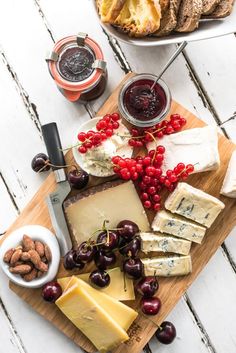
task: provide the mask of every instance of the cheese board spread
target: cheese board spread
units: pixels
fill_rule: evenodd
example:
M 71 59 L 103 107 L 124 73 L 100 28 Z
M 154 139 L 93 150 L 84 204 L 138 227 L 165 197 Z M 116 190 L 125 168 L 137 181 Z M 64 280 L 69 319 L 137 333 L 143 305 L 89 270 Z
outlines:
M 117 112 L 119 94 L 126 81 L 130 81 L 133 75 L 129 73 L 98 113 L 98 117 L 88 129 L 77 131 L 76 151 L 81 158 L 74 158 L 71 149 L 63 161 L 59 137 L 54 125 L 43 129 L 46 137 L 49 158 L 36 158 L 34 168 L 40 171 L 50 165 L 54 171 L 47 179 L 38 192 L 4 237 L 3 246 L 12 236 L 12 231 L 25 224 L 40 224 L 50 229 L 54 227 L 63 255 L 57 273 L 40 289 L 26 288 L 10 282 L 10 288 L 18 295 L 83 349 L 88 352 L 139 353 L 155 332 L 160 342 L 171 343 L 177 334 L 173 324 L 162 322 L 167 315 L 204 267 L 236 223 L 236 206 L 234 200 L 220 195 L 220 190 L 230 158 L 235 146 L 223 136 L 217 134 L 214 128 L 209 127 L 177 103 L 172 101 L 170 112 L 166 119 L 144 128 L 129 125 Z M 119 149 L 107 154 L 113 174 L 107 178 L 93 175 L 92 170 L 79 171 L 79 166 L 75 166 L 75 160 L 83 167 L 93 155 L 93 149 L 100 147 L 106 150 L 106 144 L 111 138 L 120 139 L 119 133 L 124 134 L 123 143 L 129 146 L 134 153 L 128 157 L 119 155 Z M 164 169 L 164 162 L 172 152 L 161 142 L 184 133 L 189 134 L 189 147 L 181 146 L 183 157 L 188 156 L 185 161 L 177 152 L 172 165 Z M 62 241 L 62 232 L 58 232 L 55 213 L 59 222 L 67 221 L 72 247 Z M 197 148 L 205 148 L 211 155 L 208 161 L 202 158 Z M 191 137 L 196 136 L 192 155 L 194 160 L 190 159 Z M 166 342 L 162 336 L 167 328 L 171 333 Z M 144 105 L 151 102 L 142 96 L 141 100 Z M 52 140 L 57 141 L 57 149 L 53 151 Z M 202 131 L 208 131 L 208 138 L 204 139 Z M 50 192 L 50 200 L 44 201 Z M 126 131 L 119 130 L 124 124 Z M 198 173 L 205 171 L 199 179 Z M 55 205 L 60 205 L 59 212 Z M 53 258 L 55 251 L 51 248 Z M 99 162 L 103 163 L 104 155 Z

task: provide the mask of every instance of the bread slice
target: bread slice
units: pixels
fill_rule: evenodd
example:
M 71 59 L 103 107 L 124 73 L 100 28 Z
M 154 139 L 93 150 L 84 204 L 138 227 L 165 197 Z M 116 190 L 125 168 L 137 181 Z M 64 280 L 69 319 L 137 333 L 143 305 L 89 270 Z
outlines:
M 115 22 L 115 25 L 118 25 L 122 30 L 126 32 L 131 36 L 138 37 L 142 37 L 153 33 L 158 30 L 160 24 L 161 14 L 161 10 L 159 0 L 126 0 L 124 5 L 120 13 Z
M 218 4 L 219 4 L 221 0 L 203 0 L 203 8 L 202 15 L 207 15 L 213 12 L 216 8 Z
M 127 0 L 96 0 L 96 2 L 99 14 L 100 14 L 101 20 L 102 22 L 113 23 L 115 23 L 114 22 L 118 16 L 122 8 L 126 1 Z
M 157 37 L 165 36 L 171 33 L 175 28 L 177 24 L 177 16 L 181 0 L 170 0 L 169 3 L 168 9 L 166 10 L 161 19 L 160 26 L 159 30 L 154 33 L 154 36 L 159 36 Z
M 202 12 L 203 5 L 202 0 L 182 0 L 179 10 L 177 24 L 175 31 L 180 32 L 191 32 L 198 28 L 199 22 Z
M 223 18 L 229 16 L 233 10 L 234 0 L 221 0 L 217 7 L 214 10 L 207 18 L 215 19 L 219 18 Z

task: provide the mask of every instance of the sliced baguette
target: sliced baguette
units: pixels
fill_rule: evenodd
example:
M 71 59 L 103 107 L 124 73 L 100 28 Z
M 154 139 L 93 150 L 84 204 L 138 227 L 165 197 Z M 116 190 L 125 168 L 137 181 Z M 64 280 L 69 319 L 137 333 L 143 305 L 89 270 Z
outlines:
M 215 19 L 222 18 L 226 17 L 230 15 L 233 9 L 234 1 L 235 0 L 221 0 L 217 7 L 216 7 L 212 13 L 211 13 L 206 17 L 204 18 Z
M 203 5 L 202 0 L 182 0 L 179 10 L 177 24 L 175 31 L 180 32 L 191 32 L 198 28 L 199 22 L 202 12 Z
M 161 10 L 159 0 L 126 0 L 124 5 L 121 11 L 114 24 L 120 27 L 123 31 L 127 33 L 131 36 L 138 37 L 142 37 L 153 33 L 159 29 L 160 25 L 161 14 Z
M 216 8 L 218 4 L 219 4 L 221 0 L 203 0 L 203 8 L 202 15 L 207 15 L 213 12 Z
M 107 23 L 114 23 L 126 1 L 127 0 L 96 0 L 97 7 L 101 18 L 101 21 Z
M 177 16 L 181 0 L 170 0 L 169 3 L 168 9 L 166 10 L 161 19 L 160 26 L 159 30 L 154 33 L 154 36 L 159 36 L 157 37 L 165 36 L 171 33 L 175 28 L 177 24 Z

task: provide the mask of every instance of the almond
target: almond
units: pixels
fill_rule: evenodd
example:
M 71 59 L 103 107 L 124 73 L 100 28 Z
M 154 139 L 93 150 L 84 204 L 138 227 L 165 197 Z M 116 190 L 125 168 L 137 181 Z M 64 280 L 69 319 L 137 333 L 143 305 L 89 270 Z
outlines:
M 19 250 L 15 250 L 11 257 L 10 264 L 12 266 L 13 266 L 19 261 L 21 257 L 22 251 L 21 249 L 17 249 Z
M 11 248 L 13 249 L 9 249 L 8 252 L 7 250 L 3 258 L 3 261 L 7 263 L 10 263 L 11 258 L 15 250 L 16 249 Z
M 48 270 L 48 265 L 42 262 L 40 262 L 39 266 L 37 268 L 42 272 L 47 272 Z
M 39 266 L 41 262 L 41 259 L 37 251 L 35 250 L 29 250 L 28 253 L 30 256 L 30 260 L 34 265 L 35 267 L 39 269 Z
M 24 275 L 23 278 L 26 282 L 30 282 L 31 281 L 37 277 L 37 274 L 38 272 L 36 268 L 33 268 L 30 272 Z
M 27 252 L 22 252 L 21 256 L 21 260 L 24 261 L 29 261 L 31 257 L 29 253 Z
M 34 242 L 29 236 L 25 235 L 23 237 L 23 242 L 22 240 L 23 246 L 23 248 L 25 252 L 29 251 L 30 250 L 35 250 L 35 244 Z
M 29 265 L 19 265 L 15 267 L 10 267 L 9 270 L 11 273 L 17 274 L 21 274 L 20 275 L 29 273 L 31 270 L 31 266 Z
M 45 255 L 48 262 L 51 262 L 52 258 L 52 254 L 50 249 L 48 245 L 45 244 L 44 248 L 45 246 Z
M 41 257 L 45 256 L 44 255 L 45 250 L 44 249 L 44 245 L 43 243 L 39 241 L 35 241 L 35 249 L 38 253 L 40 256 Z

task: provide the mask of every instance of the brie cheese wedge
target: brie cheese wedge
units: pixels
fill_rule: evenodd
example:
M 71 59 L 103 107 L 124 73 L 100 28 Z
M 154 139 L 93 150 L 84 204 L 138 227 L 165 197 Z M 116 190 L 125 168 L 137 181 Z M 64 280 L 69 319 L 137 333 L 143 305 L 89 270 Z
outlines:
M 236 198 L 236 151 L 234 151 L 231 157 L 228 167 L 223 183 L 222 187 L 220 192 L 221 194 L 231 198 Z
M 219 214 L 225 207 L 224 203 L 219 200 L 215 197 L 206 193 L 201 190 L 197 189 L 186 183 L 182 182 L 183 183 L 179 183 L 173 193 L 169 195 L 165 202 L 165 208 L 174 213 L 176 213 L 187 218 L 188 218 L 209 228 L 215 220 Z
M 180 254 L 184 255 L 188 255 L 190 251 L 191 245 L 191 241 L 185 240 L 186 239 L 177 238 L 166 234 L 156 233 L 142 232 L 140 233 L 141 243 L 141 248 L 144 253 L 153 252 L 166 252 Z
M 141 259 L 142 262 L 144 266 L 144 272 L 145 276 L 153 276 L 153 275 L 166 277 L 175 276 L 180 276 L 189 274 L 192 270 L 192 264 L 190 255 L 185 256 L 181 256 L 175 255 L 176 256 L 160 257 L 149 259 Z
M 167 233 L 175 236 L 181 238 L 183 238 L 196 243 L 201 244 L 201 243 L 206 231 L 206 228 L 184 219 L 178 216 L 173 215 L 169 212 L 163 211 L 158 212 L 155 217 L 152 224 L 152 229 L 159 232 L 163 233 Z
M 218 140 L 217 127 L 213 126 L 206 126 L 206 127 L 190 129 L 170 135 L 166 135 L 161 139 L 160 144 L 164 146 L 166 150 L 162 168 L 165 173 L 169 169 L 173 170 L 176 165 L 181 162 L 185 164 L 185 165 L 190 164 L 194 165 L 194 173 L 215 170 L 220 166 L 220 159 L 218 149 Z M 148 151 L 156 148 L 156 142 L 152 142 L 148 144 Z

